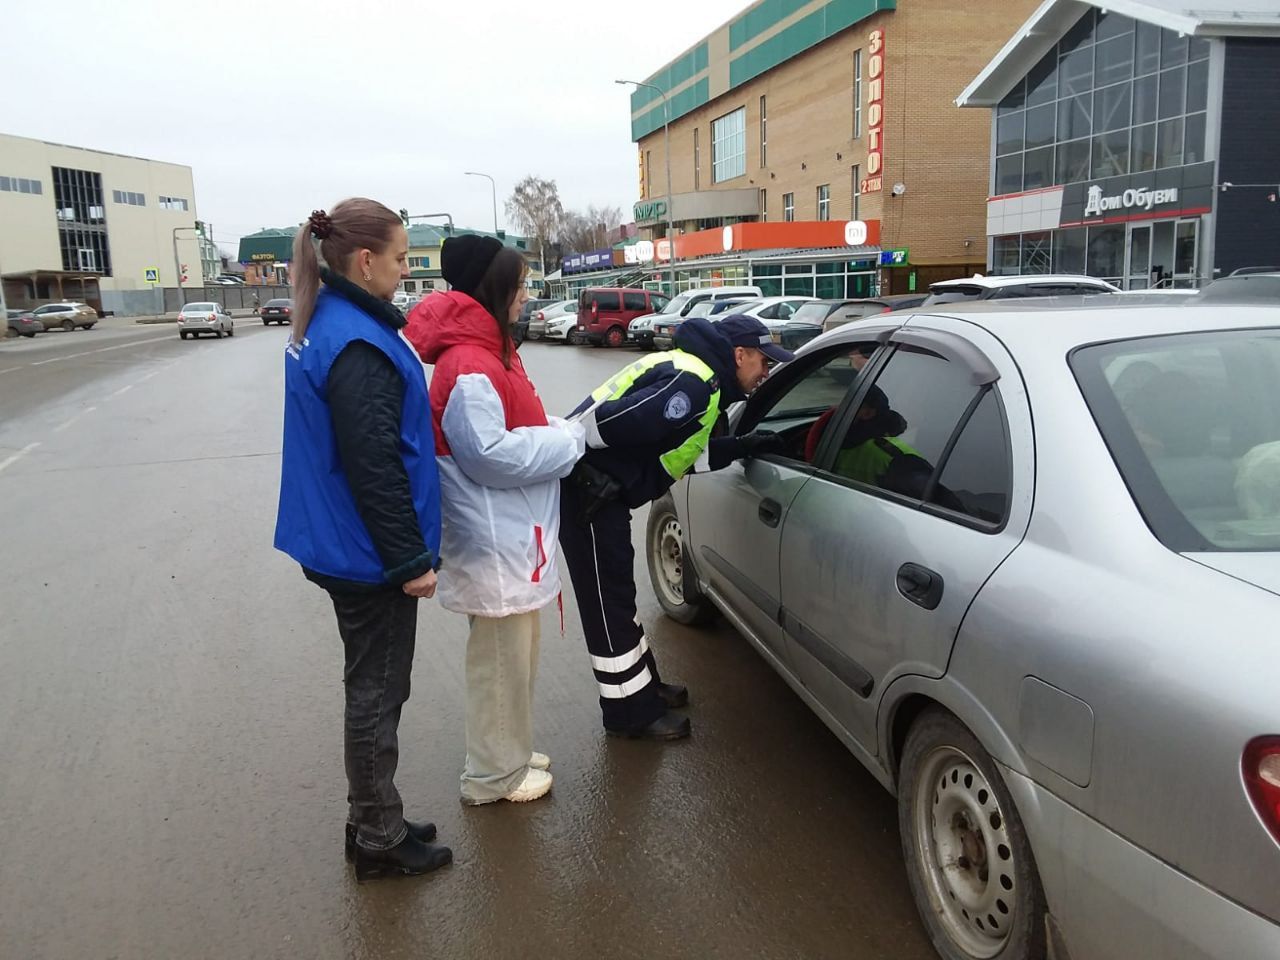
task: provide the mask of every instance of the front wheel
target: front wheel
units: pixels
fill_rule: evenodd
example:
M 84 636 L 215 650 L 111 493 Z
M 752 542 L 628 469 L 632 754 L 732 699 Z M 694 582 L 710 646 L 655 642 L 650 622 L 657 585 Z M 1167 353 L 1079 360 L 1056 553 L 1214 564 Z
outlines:
M 75 322 L 69 319 L 62 322 L 61 326 L 64 331 L 69 333 L 74 331 L 76 328 Z
M 671 492 L 669 492 L 651 505 L 647 524 L 646 539 L 647 562 L 651 583 L 660 604 L 667 615 L 681 624 L 694 625 L 710 622 L 715 616 L 715 608 L 698 590 L 694 573 L 688 566 L 683 532 Z
M 993 760 L 969 730 L 951 713 L 935 708 L 923 712 L 911 728 L 903 752 L 898 785 L 899 826 L 910 886 L 920 915 L 939 954 L 948 960 L 1042 960 L 1046 955 L 1045 900 L 1031 848 L 1017 810 Z

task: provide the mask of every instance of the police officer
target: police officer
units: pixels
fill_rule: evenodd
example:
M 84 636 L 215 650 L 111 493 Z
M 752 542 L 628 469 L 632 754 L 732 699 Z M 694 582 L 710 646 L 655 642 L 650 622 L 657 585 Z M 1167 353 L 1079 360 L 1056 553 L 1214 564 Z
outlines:
M 675 351 L 647 356 L 620 371 L 573 411 L 587 429 L 587 453 L 562 484 L 560 543 L 573 584 L 600 697 L 604 727 L 610 735 L 667 741 L 690 735 L 689 718 L 669 711 L 688 704 L 687 688 L 661 680 L 650 644 L 637 618 L 630 510 L 659 497 L 688 471 L 722 468 L 737 459 L 782 449 L 781 437 L 766 431 L 737 437 L 723 435 L 722 410 L 751 393 L 765 380 L 773 363 L 793 360 L 793 355 L 774 344 L 766 326 L 746 315 L 732 315 L 714 324 L 702 318 L 689 318 L 678 327 Z

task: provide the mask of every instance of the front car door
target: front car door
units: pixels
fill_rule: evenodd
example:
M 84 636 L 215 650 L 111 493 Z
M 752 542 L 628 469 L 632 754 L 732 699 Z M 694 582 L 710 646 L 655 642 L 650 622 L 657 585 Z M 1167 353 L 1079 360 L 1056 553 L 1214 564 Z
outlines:
M 878 753 L 876 729 L 879 700 L 893 680 L 903 675 L 943 676 L 960 623 L 980 587 L 1021 540 L 1029 520 L 1033 472 L 1030 419 L 1024 387 L 1016 366 L 996 339 L 975 326 L 941 318 L 917 317 L 886 340 L 839 419 L 825 430 L 815 456 L 814 473 L 792 502 L 780 539 L 780 616 L 797 676 L 834 722 L 871 755 Z
M 789 445 L 786 455 L 740 461 L 718 471 L 690 476 L 687 487 L 687 507 L 683 517 L 686 542 L 707 592 L 715 598 L 739 628 L 789 673 L 780 619 L 779 540 L 785 516 L 813 470 L 805 455 L 817 447 L 814 438 L 851 398 L 862 361 L 850 361 L 851 346 L 847 344 L 803 356 L 767 382 L 734 416 L 736 434 L 766 429 L 783 435 Z M 877 347 L 873 332 L 867 332 L 869 353 Z

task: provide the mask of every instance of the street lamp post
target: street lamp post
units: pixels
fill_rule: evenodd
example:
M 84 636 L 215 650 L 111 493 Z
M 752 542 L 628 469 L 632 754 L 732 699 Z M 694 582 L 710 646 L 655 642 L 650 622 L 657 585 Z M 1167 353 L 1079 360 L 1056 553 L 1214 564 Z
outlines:
M 675 275 L 674 266 L 675 254 L 672 213 L 671 172 L 671 164 L 669 131 L 670 111 L 667 93 L 653 83 L 625 80 L 615 80 L 617 84 L 648 88 L 657 91 L 662 98 L 664 110 L 664 152 L 666 164 L 666 207 L 667 221 L 666 232 L 668 245 L 669 293 L 673 298 L 676 294 Z
M 493 177 L 485 173 L 467 171 L 464 175 L 483 177 L 490 180 L 491 186 L 493 205 L 493 210 L 494 232 L 496 236 L 498 229 L 498 218 L 496 198 L 496 182 Z

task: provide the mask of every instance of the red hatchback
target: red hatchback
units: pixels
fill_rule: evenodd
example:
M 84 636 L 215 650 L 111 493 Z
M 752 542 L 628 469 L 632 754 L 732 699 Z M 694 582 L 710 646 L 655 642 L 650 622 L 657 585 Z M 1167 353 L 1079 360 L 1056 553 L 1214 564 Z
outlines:
M 625 342 L 627 328 L 633 319 L 647 314 L 659 312 L 670 299 L 665 294 L 636 288 L 585 288 L 578 296 L 578 337 L 596 345 L 603 344 L 612 347 L 622 346 Z

